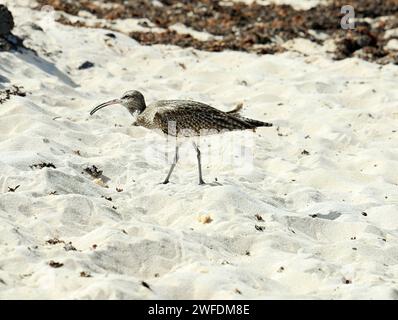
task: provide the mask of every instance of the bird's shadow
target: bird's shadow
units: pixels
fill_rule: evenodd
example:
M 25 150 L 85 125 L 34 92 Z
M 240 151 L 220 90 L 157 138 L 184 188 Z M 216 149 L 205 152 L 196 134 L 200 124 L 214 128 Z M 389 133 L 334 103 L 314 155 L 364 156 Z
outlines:
M 205 185 L 216 186 L 223 186 L 223 184 L 221 184 L 221 183 L 217 181 L 212 181 L 214 182 L 206 183 L 205 184 Z
M 202 186 L 222 186 L 224 185 L 216 181 L 213 182 L 200 184 L 195 183 L 195 185 Z M 173 184 L 177 185 L 177 183 L 172 183 L 174 182 L 170 181 L 169 182 L 165 184 L 164 182 L 160 182 L 155 185 L 166 185 Z

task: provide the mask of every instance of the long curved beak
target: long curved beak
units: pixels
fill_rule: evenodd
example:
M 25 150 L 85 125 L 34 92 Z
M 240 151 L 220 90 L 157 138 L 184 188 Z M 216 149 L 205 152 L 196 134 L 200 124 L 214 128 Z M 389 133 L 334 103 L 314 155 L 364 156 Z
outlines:
M 101 104 L 95 107 L 90 113 L 90 115 L 92 115 L 99 110 L 105 107 L 110 105 L 119 104 L 121 103 L 120 99 L 113 99 L 115 100 L 111 100 L 107 102 Z

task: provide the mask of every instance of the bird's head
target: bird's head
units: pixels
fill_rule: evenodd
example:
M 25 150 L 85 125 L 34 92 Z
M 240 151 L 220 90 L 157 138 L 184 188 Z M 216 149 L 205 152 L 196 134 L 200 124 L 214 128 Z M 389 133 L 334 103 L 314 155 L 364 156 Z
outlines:
M 92 115 L 99 110 L 107 106 L 114 105 L 118 104 L 123 106 L 126 107 L 131 114 L 140 113 L 145 110 L 146 106 L 144 97 L 140 92 L 135 90 L 131 90 L 123 94 L 121 98 L 108 101 L 97 106 L 90 112 L 90 115 Z

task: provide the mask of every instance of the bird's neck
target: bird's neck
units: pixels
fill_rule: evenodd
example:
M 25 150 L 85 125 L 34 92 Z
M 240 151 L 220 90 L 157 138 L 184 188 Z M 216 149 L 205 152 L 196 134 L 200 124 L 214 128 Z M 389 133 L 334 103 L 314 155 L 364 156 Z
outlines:
M 141 114 L 146 108 L 146 106 L 144 102 L 143 104 L 135 105 L 128 107 L 128 111 L 131 112 L 129 113 L 135 117 Z

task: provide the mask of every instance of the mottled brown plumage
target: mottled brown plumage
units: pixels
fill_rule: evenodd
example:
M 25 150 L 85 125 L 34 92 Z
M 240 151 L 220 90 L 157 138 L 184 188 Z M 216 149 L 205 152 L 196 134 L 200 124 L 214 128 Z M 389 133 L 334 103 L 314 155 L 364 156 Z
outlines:
M 151 105 L 137 117 L 136 124 L 148 128 L 158 128 L 164 133 L 173 136 L 186 136 L 184 137 L 206 135 L 219 133 L 225 131 L 252 129 L 262 126 L 270 126 L 271 124 L 255 120 L 245 118 L 237 114 L 224 112 L 202 103 L 188 100 L 171 100 L 167 101 L 159 101 Z
M 216 109 L 206 104 L 199 102 L 187 100 L 162 100 L 146 106 L 144 97 L 140 92 L 133 90 L 124 94 L 121 99 L 117 99 L 109 101 L 98 106 L 91 111 L 91 115 L 100 109 L 107 106 L 115 104 L 120 104 L 126 107 L 130 113 L 136 117 L 135 125 L 145 127 L 149 129 L 158 129 L 165 134 L 178 137 L 182 136 L 187 137 L 207 135 L 220 133 L 226 131 L 230 131 L 251 129 L 253 130 L 258 127 L 269 127 L 273 124 L 243 117 L 239 113 L 241 106 L 239 106 L 233 110 L 226 112 Z M 199 168 L 199 183 L 204 184 L 201 173 L 200 151 L 195 143 L 194 146 L 197 152 Z M 177 145 L 175 160 L 164 183 L 168 183 L 171 174 L 178 159 L 178 147 Z

